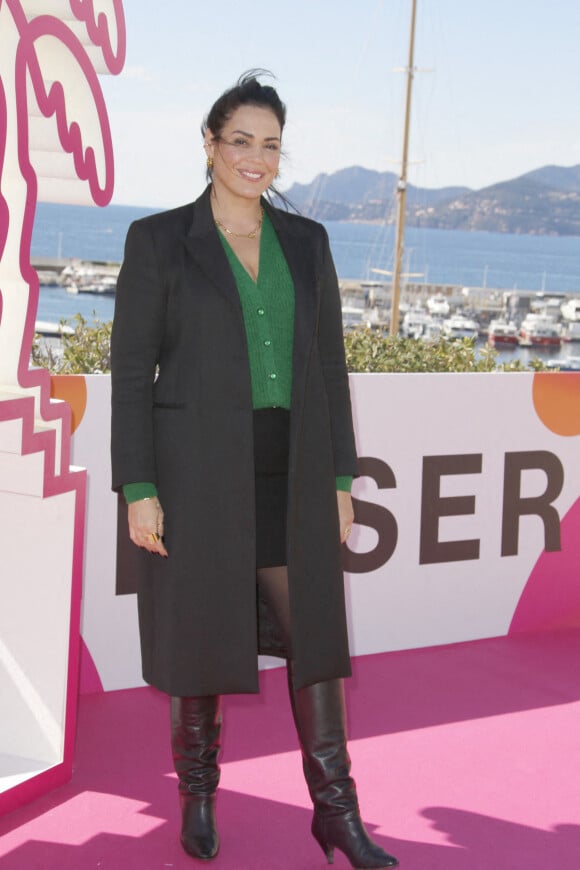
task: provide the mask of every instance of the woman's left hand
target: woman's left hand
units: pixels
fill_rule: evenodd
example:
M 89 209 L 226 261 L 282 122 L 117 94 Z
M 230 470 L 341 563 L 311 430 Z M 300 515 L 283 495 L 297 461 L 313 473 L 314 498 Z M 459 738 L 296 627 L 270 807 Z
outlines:
M 351 531 L 354 520 L 354 514 L 351 496 L 349 492 L 337 490 L 337 497 L 340 533 L 340 539 L 341 543 L 345 543 Z

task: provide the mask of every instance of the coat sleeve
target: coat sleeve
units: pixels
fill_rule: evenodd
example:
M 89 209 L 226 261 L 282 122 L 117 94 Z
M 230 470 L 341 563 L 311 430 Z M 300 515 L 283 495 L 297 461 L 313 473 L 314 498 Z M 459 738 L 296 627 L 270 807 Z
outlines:
M 348 375 L 345 358 L 341 303 L 337 277 L 329 246 L 328 236 L 325 229 L 321 225 L 322 237 L 322 255 L 319 320 L 318 325 L 318 345 L 330 413 L 335 469 L 335 475 L 356 477 L 358 473 Z
M 160 275 L 150 223 L 142 220 L 132 224 L 127 235 L 124 258 L 118 279 L 111 342 L 112 426 L 111 441 L 112 475 L 113 489 L 119 489 L 125 484 L 145 481 L 157 483 L 154 452 L 152 408 L 153 404 L 153 385 L 163 336 L 166 304 L 164 284 Z

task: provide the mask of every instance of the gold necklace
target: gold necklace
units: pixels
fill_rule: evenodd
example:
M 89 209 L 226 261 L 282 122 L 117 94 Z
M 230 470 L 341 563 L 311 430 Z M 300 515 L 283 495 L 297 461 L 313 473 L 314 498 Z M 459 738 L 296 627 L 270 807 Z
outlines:
M 227 234 L 236 238 L 240 238 L 255 239 L 262 225 L 264 211 L 261 206 L 259 220 L 255 228 L 251 232 L 247 234 L 234 232 L 223 225 L 221 221 L 216 217 L 214 217 L 214 221 L 217 226 Z

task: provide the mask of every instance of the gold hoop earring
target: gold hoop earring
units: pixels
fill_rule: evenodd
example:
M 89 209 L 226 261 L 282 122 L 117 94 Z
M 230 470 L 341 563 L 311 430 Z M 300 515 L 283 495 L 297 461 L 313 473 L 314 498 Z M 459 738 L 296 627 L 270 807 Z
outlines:
M 206 162 L 207 169 L 211 171 L 213 169 L 214 163 L 213 157 L 209 156 L 208 155 Z

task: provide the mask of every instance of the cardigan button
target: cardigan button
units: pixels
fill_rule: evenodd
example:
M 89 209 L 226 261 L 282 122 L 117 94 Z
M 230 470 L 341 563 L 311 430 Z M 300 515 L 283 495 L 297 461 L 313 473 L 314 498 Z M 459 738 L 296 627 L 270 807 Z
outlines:
M 276 373 L 272 373 L 268 376 L 271 377 L 269 378 L 273 380 L 277 378 L 277 374 Z
M 260 307 L 257 310 L 257 314 L 261 316 L 265 314 L 265 312 L 264 308 Z
M 271 340 L 267 339 L 268 340 L 264 340 L 264 346 L 269 347 L 271 346 Z

